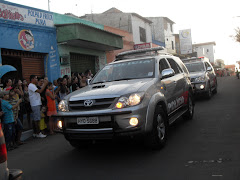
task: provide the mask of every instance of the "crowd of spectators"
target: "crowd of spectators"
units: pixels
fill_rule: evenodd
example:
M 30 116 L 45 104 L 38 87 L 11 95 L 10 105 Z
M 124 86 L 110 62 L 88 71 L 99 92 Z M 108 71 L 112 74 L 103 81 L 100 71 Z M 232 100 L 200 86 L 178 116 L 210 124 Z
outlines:
M 27 80 L 23 79 L 22 80 L 10 79 L 10 78 L 5 81 L 4 88 L 0 92 L 1 99 L 0 100 L 0 122 L 3 127 L 7 150 L 11 150 L 25 143 L 21 141 L 21 136 L 24 128 L 23 126 L 24 116 L 30 124 L 32 124 L 33 134 L 33 138 L 44 138 L 48 135 L 54 134 L 54 130 L 56 129 L 56 125 L 54 115 L 57 114 L 58 108 L 58 103 L 67 95 L 72 92 L 84 87 L 88 85 L 89 81 L 93 76 L 90 69 L 84 73 L 80 73 L 76 72 L 71 74 L 71 77 L 66 75 L 53 81 L 53 83 L 48 81 L 48 77 L 39 77 L 35 75 L 30 75 L 30 82 L 28 85 Z

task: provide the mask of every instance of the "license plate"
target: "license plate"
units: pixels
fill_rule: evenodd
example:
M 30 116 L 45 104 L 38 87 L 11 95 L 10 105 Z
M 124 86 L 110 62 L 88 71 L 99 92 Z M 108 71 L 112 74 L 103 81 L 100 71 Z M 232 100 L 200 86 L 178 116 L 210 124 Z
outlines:
M 77 118 L 77 123 L 78 125 L 89 124 L 99 124 L 99 120 L 98 117 L 80 117 L 82 118 Z

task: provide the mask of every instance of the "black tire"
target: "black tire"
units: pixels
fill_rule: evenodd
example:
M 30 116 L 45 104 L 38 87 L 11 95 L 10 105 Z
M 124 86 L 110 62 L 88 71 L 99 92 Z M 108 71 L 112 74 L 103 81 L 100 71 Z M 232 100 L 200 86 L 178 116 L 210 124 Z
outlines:
M 191 93 L 189 93 L 188 100 L 188 105 L 187 103 L 188 109 L 185 113 L 184 113 L 182 117 L 183 117 L 183 119 L 187 120 L 191 120 L 193 118 L 194 112 L 195 102 L 194 104 L 194 99 Z
M 213 94 L 217 94 L 217 89 L 218 85 L 216 80 L 216 82 L 215 87 L 213 91 Z
M 160 149 L 164 147 L 166 143 L 167 139 L 168 131 L 168 123 L 166 115 L 162 107 L 157 107 L 155 110 L 153 121 L 153 125 L 152 129 L 150 133 L 146 135 L 145 140 L 145 145 L 150 148 L 153 149 Z
M 206 98 L 209 99 L 211 99 L 212 95 L 212 91 L 210 83 L 209 84 L 209 88 L 206 94 Z

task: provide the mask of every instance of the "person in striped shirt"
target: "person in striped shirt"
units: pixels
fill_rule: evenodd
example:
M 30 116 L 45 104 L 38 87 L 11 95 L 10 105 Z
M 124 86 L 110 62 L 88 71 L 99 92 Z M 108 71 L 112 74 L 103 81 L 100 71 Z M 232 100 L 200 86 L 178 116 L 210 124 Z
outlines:
M 14 119 L 13 109 L 16 109 L 22 101 L 20 98 L 17 103 L 17 104 L 13 106 L 8 102 L 9 98 L 9 91 L 1 91 L 1 94 L 3 98 L 1 104 L 2 110 L 4 114 L 3 115 L 3 121 L 2 123 L 4 127 L 4 133 L 7 149 L 10 150 L 14 148 L 15 136 L 15 123 L 16 123 Z

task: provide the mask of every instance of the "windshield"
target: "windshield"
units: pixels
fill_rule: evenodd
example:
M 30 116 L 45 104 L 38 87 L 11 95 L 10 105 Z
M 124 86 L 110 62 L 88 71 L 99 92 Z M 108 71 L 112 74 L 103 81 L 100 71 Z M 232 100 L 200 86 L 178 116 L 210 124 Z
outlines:
M 135 79 L 146 78 L 152 78 L 154 75 L 154 59 L 143 59 L 141 60 L 137 60 L 121 62 L 107 65 L 96 75 L 91 83 L 92 84 L 104 82 L 116 81 L 125 80 Z
M 185 64 L 189 72 L 196 72 L 205 71 L 204 64 L 201 62 L 197 63 L 193 63 Z

